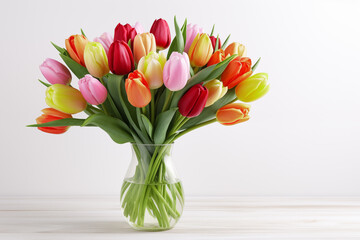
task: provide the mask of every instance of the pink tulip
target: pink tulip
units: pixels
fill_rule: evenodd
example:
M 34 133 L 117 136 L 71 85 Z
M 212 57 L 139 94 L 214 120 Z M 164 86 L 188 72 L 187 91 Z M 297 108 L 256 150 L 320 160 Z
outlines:
M 184 51 L 188 53 L 188 52 L 193 41 L 197 34 L 199 34 L 203 33 L 203 29 L 197 25 L 188 24 L 186 30 L 186 42 Z
M 137 33 L 137 34 L 141 34 L 144 33 L 144 30 L 142 26 L 139 22 L 136 22 L 134 26 L 133 26 L 135 29 Z
M 108 52 L 109 48 L 113 41 L 113 37 L 109 33 L 105 32 L 99 37 L 96 37 L 94 40 L 94 42 L 98 42 L 101 43 L 105 50 L 106 54 L 108 54 Z
M 190 64 L 188 56 L 185 52 L 182 54 L 173 51 L 169 59 L 165 64 L 163 71 L 163 80 L 164 84 L 168 89 L 172 91 L 176 91 L 180 90 L 185 87 L 189 78 L 190 78 Z
M 89 74 L 88 74 L 79 80 L 79 88 L 81 93 L 87 102 L 93 105 L 97 105 L 101 104 L 106 100 L 107 96 L 107 91 L 105 87 L 100 83 L 100 81 L 93 77 Z
M 53 59 L 47 58 L 39 67 L 41 72 L 48 82 L 52 84 L 61 84 L 65 85 L 70 84 L 72 78 L 71 75 L 70 71 L 61 63 Z

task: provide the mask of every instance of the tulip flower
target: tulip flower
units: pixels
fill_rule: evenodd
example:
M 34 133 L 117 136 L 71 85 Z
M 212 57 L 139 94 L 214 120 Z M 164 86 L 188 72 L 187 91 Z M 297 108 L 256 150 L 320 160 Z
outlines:
M 128 77 L 125 82 L 125 88 L 127 95 L 128 100 L 132 106 L 139 107 L 139 108 L 144 107 L 150 103 L 151 99 L 151 94 L 149 86 L 146 80 L 145 81 L 145 77 L 140 71 L 136 70 L 135 71 L 129 74 Z
M 88 103 L 92 104 L 93 105 L 98 105 L 104 103 L 107 97 L 107 91 L 105 87 L 101 84 L 99 80 L 93 77 L 89 74 L 88 74 L 81 78 L 78 83 L 80 91 L 82 95 Z
M 156 50 L 156 43 L 154 35 L 151 33 L 143 33 L 135 36 L 133 49 L 135 62 L 138 63 L 140 59 L 148 54 L 148 53 L 157 51 Z
M 131 46 L 133 45 L 134 39 L 137 34 L 136 30 L 128 24 L 124 25 L 123 25 L 119 23 L 116 27 L 114 33 L 114 41 L 118 40 L 121 41 L 125 41 L 127 44 L 131 39 Z
M 190 77 L 190 65 L 188 56 L 185 52 L 181 54 L 177 52 L 172 52 L 169 59 L 168 60 L 165 64 L 163 71 L 163 78 L 164 84 L 169 90 L 173 91 L 177 91 L 183 89 L 187 83 Z
M 115 74 L 121 75 L 125 75 L 134 70 L 134 63 L 133 56 L 131 50 L 126 42 L 122 41 L 115 40 L 111 45 L 109 49 L 108 59 L 109 63 L 109 67 L 111 71 Z
M 251 66 L 251 59 L 246 57 L 241 58 L 243 57 L 237 56 L 239 57 L 234 58 L 228 65 L 224 71 L 221 77 L 221 81 L 223 82 L 224 86 L 227 86 L 230 90 L 242 81 L 249 77 L 252 73 Z
M 213 53 L 213 48 L 209 37 L 207 34 L 203 33 L 202 35 L 198 34 L 193 41 L 189 50 L 189 57 L 191 65 L 191 66 L 196 67 L 200 67 L 205 66 L 208 62 L 210 58 Z
M 166 20 L 160 18 L 160 19 L 155 20 L 150 30 L 150 34 L 151 33 L 154 35 L 156 42 L 157 49 L 161 49 L 160 50 L 168 48 L 171 42 L 171 38 L 169 26 Z
M 208 90 L 208 96 L 205 107 L 211 106 L 213 104 L 218 100 L 224 96 L 227 92 L 228 88 L 223 86 L 223 83 L 220 81 L 216 79 L 215 79 L 208 82 L 204 85 Z
M 208 96 L 208 89 L 204 87 L 200 84 L 196 84 L 187 91 L 181 98 L 178 103 L 178 109 L 181 115 L 189 118 L 198 116 L 203 110 L 205 106 Z
M 270 86 L 268 82 L 268 74 L 266 73 L 258 73 L 243 81 L 238 84 L 235 90 L 236 96 L 237 94 L 238 99 L 244 102 L 250 102 L 258 99 L 265 95 L 269 90 Z
M 212 46 L 215 51 L 216 45 L 217 38 L 213 36 L 208 37 L 210 38 L 212 45 Z M 219 49 L 221 49 L 221 41 L 219 37 L 218 48 Z
M 107 32 L 103 33 L 100 37 L 96 37 L 94 40 L 94 42 L 99 42 L 104 47 L 106 54 L 108 54 L 109 48 L 113 41 L 114 41 L 113 37 L 108 33 Z
M 69 114 L 64 113 L 52 108 L 46 108 L 42 110 L 43 114 L 36 119 L 37 124 L 41 124 L 54 121 L 63 119 L 67 118 L 71 118 L 73 117 Z M 61 134 L 67 131 L 69 127 L 70 126 L 59 126 L 57 127 L 38 127 L 38 129 L 44 132 L 54 134 Z
M 136 30 L 137 34 L 141 34 L 144 33 L 144 30 L 142 26 L 139 22 L 136 22 L 133 28 Z
M 84 51 L 85 47 L 88 42 L 87 38 L 85 36 L 81 35 L 73 35 L 66 39 L 65 41 L 65 45 L 68 52 L 71 58 L 78 63 L 85 67 L 84 56 Z
M 72 79 L 70 71 L 61 63 L 53 59 L 47 58 L 39 67 L 41 72 L 48 82 L 52 84 L 61 84 L 66 85 L 70 84 L 70 83 Z
M 46 96 L 45 100 L 48 106 L 65 113 L 69 114 L 73 114 L 78 113 L 86 109 L 87 103 L 80 91 L 72 87 L 65 85 L 55 84 L 47 88 L 46 92 Z
M 155 52 L 151 52 L 146 56 L 141 58 L 138 65 L 138 70 L 143 73 L 149 85 L 150 89 L 156 89 L 160 88 L 163 84 L 163 69 L 166 61 L 166 57 L 164 53 L 159 54 Z
M 230 55 L 230 56 L 235 54 L 241 57 L 245 57 L 246 55 L 246 50 L 245 46 L 239 43 L 233 42 L 225 49 L 225 56 Z
M 226 58 L 224 50 L 220 49 L 213 53 L 213 54 L 207 64 L 207 66 L 209 66 L 217 64 L 221 62 Z
M 217 111 L 216 116 L 218 122 L 224 125 L 232 125 L 243 122 L 247 121 L 250 117 L 248 114 L 250 109 L 250 105 L 241 103 L 232 103 L 224 106 Z
M 186 42 L 184 50 L 187 54 L 188 53 L 191 45 L 197 34 L 200 34 L 204 32 L 202 28 L 197 25 L 188 24 L 186 30 Z
M 107 56 L 105 51 L 104 48 L 101 43 L 95 42 L 88 42 L 85 48 L 84 53 L 84 57 L 85 65 L 90 74 L 98 78 L 101 78 L 108 73 L 109 73 L 109 68 Z

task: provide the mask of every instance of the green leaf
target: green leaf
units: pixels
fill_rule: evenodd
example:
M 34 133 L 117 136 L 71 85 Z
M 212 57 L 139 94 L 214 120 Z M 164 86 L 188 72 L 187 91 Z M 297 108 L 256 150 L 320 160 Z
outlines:
M 215 23 L 212 28 L 212 30 L 210 34 L 210 36 L 213 36 L 214 31 L 215 27 Z
M 58 50 L 60 54 L 63 54 L 67 53 L 67 50 L 63 48 L 59 47 L 59 46 L 52 42 L 50 43 Z
M 180 128 L 182 129 L 186 129 L 193 126 L 209 120 L 214 118 L 216 115 L 217 110 L 222 107 L 233 101 L 236 97 L 235 92 L 235 87 L 227 92 L 227 94 L 217 101 L 212 105 L 204 109 L 200 115 L 189 120 Z
M 119 75 L 107 74 L 109 75 L 107 75 L 103 77 L 104 83 L 105 83 L 108 90 L 109 96 L 112 100 L 113 101 L 116 108 L 119 112 L 122 118 L 123 119 L 127 119 L 123 117 L 126 115 L 121 105 L 119 93 L 121 85 L 121 81 L 122 81 L 124 77 Z
M 185 20 L 181 29 L 181 31 L 183 36 L 184 46 L 186 45 L 186 38 L 187 24 L 187 20 L 185 17 Z
M 214 52 L 216 52 L 218 50 L 219 40 L 219 35 L 217 35 L 216 44 L 215 43 L 215 48 Z
M 230 33 L 222 45 L 222 49 L 226 49 L 225 48 L 231 35 Z
M 79 79 L 83 78 L 86 74 L 90 74 L 89 73 L 86 68 L 79 64 L 68 56 L 64 54 L 60 54 L 60 56 L 64 61 L 65 63 L 70 69 L 77 77 Z
M 67 126 L 82 126 L 83 122 L 84 124 L 85 119 L 68 118 L 64 118 L 64 119 L 57 120 L 41 124 L 37 124 L 27 125 L 27 127 L 50 127 Z
M 85 38 L 86 36 L 82 28 L 80 29 L 81 31 L 81 33 Z
M 176 107 L 168 110 L 159 114 L 156 119 L 154 133 L 154 143 L 157 144 L 161 144 L 165 141 L 168 128 L 171 122 L 174 115 L 178 108 Z
M 252 67 L 252 71 L 256 71 L 255 70 L 257 67 L 261 59 L 261 56 Z
M 176 16 L 174 16 L 174 23 L 175 27 L 176 37 L 177 52 L 182 53 L 184 50 L 184 39 L 182 33 L 183 32 L 181 32 L 176 19 Z
M 115 118 L 102 114 L 94 114 L 87 118 L 84 122 L 82 126 L 86 126 L 90 124 L 96 125 L 106 132 L 111 137 L 114 142 L 121 144 L 129 142 L 134 142 L 134 140 L 131 134 L 131 130 L 129 128 L 124 122 L 119 119 Z
M 176 107 L 178 103 L 178 102 L 185 92 L 189 89 L 194 85 L 199 83 L 202 82 L 214 79 L 221 75 L 229 63 L 236 55 L 234 55 L 227 58 L 223 61 L 215 65 L 210 66 L 205 68 L 193 76 L 188 82 L 188 83 L 183 89 L 176 92 L 173 95 L 172 101 L 170 107 Z
M 153 136 L 153 126 L 150 120 L 143 114 L 141 114 L 141 119 L 144 126 L 147 132 L 151 139 Z
M 38 80 L 39 82 L 43 84 L 43 85 L 47 87 L 51 86 L 51 84 L 46 83 L 39 79 Z

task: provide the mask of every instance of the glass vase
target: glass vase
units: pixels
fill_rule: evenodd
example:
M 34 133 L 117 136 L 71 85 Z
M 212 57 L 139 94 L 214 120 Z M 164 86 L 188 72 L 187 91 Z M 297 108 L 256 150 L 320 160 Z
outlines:
M 137 230 L 152 231 L 158 231 L 167 230 L 173 228 L 180 218 L 183 211 L 184 203 L 184 197 L 183 188 L 175 170 L 172 158 L 172 152 L 173 144 L 165 144 L 161 145 L 149 144 L 132 144 L 132 159 L 121 189 L 121 194 L 120 198 L 122 213 L 127 220 L 131 227 Z

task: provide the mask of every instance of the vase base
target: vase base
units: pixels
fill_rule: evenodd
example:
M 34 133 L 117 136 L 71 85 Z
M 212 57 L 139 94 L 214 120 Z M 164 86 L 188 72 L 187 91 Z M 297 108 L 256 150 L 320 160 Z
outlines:
M 148 226 L 140 226 L 135 224 L 129 223 L 129 224 L 134 230 L 148 232 L 157 232 L 170 230 L 175 226 L 165 227 L 159 227 L 158 225 L 150 226 L 152 225 Z

